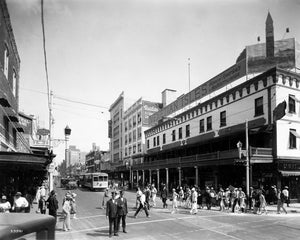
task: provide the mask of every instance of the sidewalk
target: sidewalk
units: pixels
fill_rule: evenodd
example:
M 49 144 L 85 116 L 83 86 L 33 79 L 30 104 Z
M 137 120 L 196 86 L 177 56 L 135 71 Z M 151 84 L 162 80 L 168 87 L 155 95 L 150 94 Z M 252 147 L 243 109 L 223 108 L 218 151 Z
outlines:
M 285 203 L 284 206 L 287 212 L 290 213 L 300 213 L 300 203 L 292 203 L 288 205 L 290 206 L 288 208 L 286 205 Z M 278 213 L 277 212 L 277 206 L 276 204 L 274 205 L 269 205 L 266 207 L 267 211 L 272 212 Z

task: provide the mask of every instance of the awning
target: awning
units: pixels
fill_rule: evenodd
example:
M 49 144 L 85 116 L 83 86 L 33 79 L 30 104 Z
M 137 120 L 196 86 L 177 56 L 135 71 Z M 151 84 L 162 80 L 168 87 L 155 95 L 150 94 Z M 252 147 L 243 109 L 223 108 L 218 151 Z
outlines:
M 0 97 L 0 105 L 2 105 L 4 107 L 11 107 L 10 103 L 8 102 L 8 98 L 6 94 L 7 93 L 2 93 Z
M 300 171 L 279 171 L 282 175 L 283 176 L 300 176 Z
M 300 135 L 294 130 L 290 130 L 290 134 L 291 132 L 295 137 L 300 138 Z

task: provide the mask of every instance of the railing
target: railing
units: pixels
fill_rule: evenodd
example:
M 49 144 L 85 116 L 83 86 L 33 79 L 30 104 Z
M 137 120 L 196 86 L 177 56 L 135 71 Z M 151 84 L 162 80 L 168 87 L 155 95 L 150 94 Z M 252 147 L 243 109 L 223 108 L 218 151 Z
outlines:
M 6 240 L 15 239 L 24 236 L 28 234 L 35 233 L 36 235 L 36 239 L 50 240 L 55 239 L 55 218 L 49 215 L 24 213 L 15 213 L 5 214 L 5 213 L 0 215 L 0 239 Z
M 173 167 L 177 165 L 177 166 L 184 165 L 193 164 L 197 165 L 197 163 L 214 161 L 222 161 L 230 159 L 237 159 L 239 156 L 238 149 L 230 149 L 232 150 L 223 151 L 219 151 L 211 153 L 193 155 L 189 156 L 173 158 L 170 158 L 162 160 L 155 160 L 151 162 L 146 162 L 132 165 L 134 169 L 150 169 L 166 167 Z M 251 147 L 250 151 L 250 155 L 252 156 L 259 157 L 266 157 L 272 158 L 272 149 L 270 148 L 255 148 Z

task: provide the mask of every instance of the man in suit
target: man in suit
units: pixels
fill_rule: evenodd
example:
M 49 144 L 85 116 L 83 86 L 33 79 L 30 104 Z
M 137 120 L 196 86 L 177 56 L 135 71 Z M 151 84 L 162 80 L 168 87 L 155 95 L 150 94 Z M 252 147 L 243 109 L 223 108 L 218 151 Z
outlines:
M 120 227 L 120 222 L 122 218 L 122 224 L 123 232 L 126 233 L 127 233 L 126 228 L 126 216 L 128 212 L 127 204 L 127 200 L 128 199 L 124 198 L 124 192 L 122 191 L 120 191 L 120 197 L 118 199 L 118 204 L 117 202 L 118 208 L 118 212 L 117 210 L 118 218 L 118 222 L 117 220 L 118 228 L 119 231 Z
M 108 202 L 107 200 L 106 209 L 106 218 L 109 218 L 109 237 L 112 237 L 112 226 L 113 228 L 115 237 L 116 236 L 118 236 L 118 227 L 117 223 L 118 217 L 117 213 L 118 209 L 117 205 L 117 201 L 115 198 L 116 193 L 114 192 L 112 192 L 112 197 Z

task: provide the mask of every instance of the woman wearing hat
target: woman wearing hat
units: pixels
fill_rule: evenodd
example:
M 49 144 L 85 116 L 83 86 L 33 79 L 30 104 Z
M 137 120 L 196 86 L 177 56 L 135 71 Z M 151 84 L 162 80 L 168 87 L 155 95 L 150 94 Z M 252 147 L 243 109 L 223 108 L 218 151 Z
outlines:
M 0 213 L 9 213 L 9 211 L 11 208 L 11 204 L 7 200 L 6 196 L 3 195 L 1 199 L 0 208 Z

